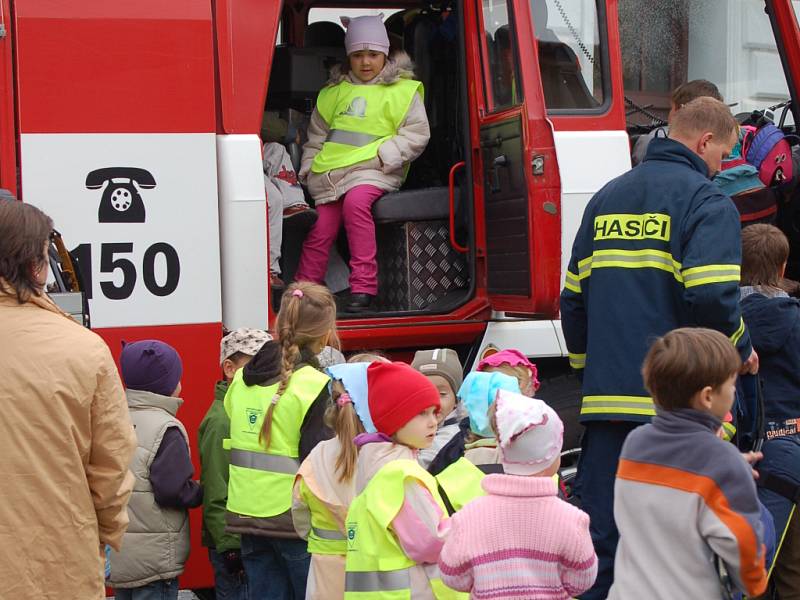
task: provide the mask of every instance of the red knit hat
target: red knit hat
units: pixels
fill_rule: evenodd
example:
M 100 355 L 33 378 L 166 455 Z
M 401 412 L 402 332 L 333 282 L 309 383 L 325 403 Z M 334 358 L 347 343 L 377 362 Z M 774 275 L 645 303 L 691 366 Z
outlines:
M 368 396 L 369 409 L 374 424 L 378 432 L 391 436 L 416 416 L 429 407 L 440 407 L 439 392 L 428 378 L 404 363 L 398 362 L 385 363 L 374 362 L 367 368 Z

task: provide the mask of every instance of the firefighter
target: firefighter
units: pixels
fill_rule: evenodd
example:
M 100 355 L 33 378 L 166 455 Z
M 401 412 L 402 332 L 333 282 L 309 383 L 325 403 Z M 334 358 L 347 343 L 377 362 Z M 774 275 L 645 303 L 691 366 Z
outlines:
M 586 425 L 575 492 L 591 519 L 591 533 L 600 564 L 596 585 L 581 598 L 592 600 L 606 597 L 613 578 L 613 565 L 618 536 L 613 516 L 613 486 L 620 450 L 629 432 L 655 415 L 654 405 L 643 386 L 640 370 L 650 340 L 678 327 L 701 326 L 719 330 L 731 340 L 744 362 L 743 371 L 757 372 L 758 360 L 741 316 L 738 287 L 741 261 L 740 229 L 737 211 L 729 198 L 710 181 L 737 140 L 737 124 L 726 105 L 707 96 L 690 102 L 674 115 L 669 137 L 652 140 L 643 164 L 607 184 L 589 201 L 575 240 L 561 296 L 562 325 L 572 367 L 583 373 L 581 420 Z

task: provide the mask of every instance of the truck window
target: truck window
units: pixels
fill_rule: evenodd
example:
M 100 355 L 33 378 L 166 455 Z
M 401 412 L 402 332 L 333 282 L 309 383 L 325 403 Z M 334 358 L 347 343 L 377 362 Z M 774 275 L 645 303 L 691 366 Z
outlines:
M 678 86 L 690 80 L 705 79 L 715 84 L 735 115 L 745 114 L 755 110 L 767 110 L 778 123 L 784 113 L 784 104 L 789 98 L 788 88 L 764 1 L 748 0 L 713 1 L 705 0 L 677 0 L 667 3 L 653 3 L 646 0 L 619 0 L 619 17 L 625 94 L 649 114 L 634 108 L 629 117 L 629 125 L 653 125 L 651 115 L 667 120 L 670 109 L 670 93 Z M 785 125 L 793 122 L 791 111 L 786 111 Z
M 510 10 L 505 0 L 483 0 L 482 4 L 484 28 L 486 36 L 486 74 L 488 78 L 488 89 L 493 111 L 500 110 L 519 104 L 522 98 L 522 93 L 518 75 L 518 63 L 515 40 L 510 19 Z
M 604 77 L 602 41 L 598 5 L 603 0 L 531 0 L 531 9 L 539 56 L 539 64 L 546 107 L 551 112 L 572 112 L 600 107 L 604 101 Z

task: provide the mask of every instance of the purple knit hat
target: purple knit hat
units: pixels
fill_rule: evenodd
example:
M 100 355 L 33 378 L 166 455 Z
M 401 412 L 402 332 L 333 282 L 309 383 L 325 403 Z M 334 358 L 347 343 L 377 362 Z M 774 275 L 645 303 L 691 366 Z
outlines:
M 121 372 L 125 387 L 133 390 L 146 391 L 165 396 L 171 396 L 177 387 L 182 377 L 182 361 L 176 350 L 172 346 L 157 340 L 144 340 L 131 343 L 122 342 L 123 347 L 120 359 Z
M 383 53 L 388 56 L 390 44 L 387 32 L 382 20 L 383 14 L 372 16 L 362 16 L 353 18 L 345 17 L 339 17 L 346 29 L 345 46 L 347 55 L 363 50 L 371 50 Z

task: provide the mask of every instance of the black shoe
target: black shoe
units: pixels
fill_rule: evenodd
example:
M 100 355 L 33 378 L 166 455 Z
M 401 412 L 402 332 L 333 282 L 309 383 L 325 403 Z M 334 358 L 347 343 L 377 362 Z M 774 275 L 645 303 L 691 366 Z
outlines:
M 345 308 L 346 312 L 358 313 L 368 311 L 374 296 L 364 293 L 355 293 L 351 294 L 349 302 Z
M 318 217 L 318 213 L 305 205 L 301 205 L 288 208 L 283 213 L 283 226 L 284 230 L 290 230 L 306 232 L 314 225 Z

